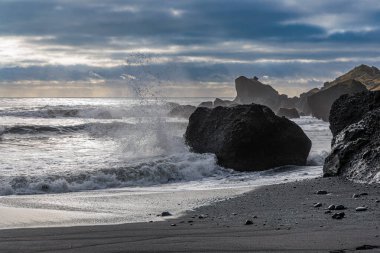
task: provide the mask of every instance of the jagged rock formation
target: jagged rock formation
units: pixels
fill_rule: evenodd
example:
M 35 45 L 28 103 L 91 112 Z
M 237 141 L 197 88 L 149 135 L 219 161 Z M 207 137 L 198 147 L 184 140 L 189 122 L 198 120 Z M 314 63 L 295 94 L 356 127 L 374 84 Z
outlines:
M 269 85 L 264 84 L 259 81 L 255 78 L 250 79 L 243 76 L 239 76 L 235 81 L 235 85 L 237 96 L 234 101 L 240 104 L 249 104 L 254 103 L 263 105 L 267 106 L 273 110 L 277 111 L 280 106 L 280 96 L 278 92 L 273 88 Z
M 361 65 L 356 67 L 345 74 L 335 79 L 334 81 L 325 83 L 325 87 L 327 88 L 348 80 L 354 79 L 361 82 L 361 83 L 365 84 L 368 90 L 379 89 L 380 87 L 380 70 L 377 68 L 373 66 L 371 67 L 363 64 Z
M 297 124 L 283 117 L 278 117 L 266 106 L 254 104 L 248 105 L 239 105 L 232 107 L 217 107 L 213 109 L 198 107 L 194 113 L 190 116 L 189 123 L 185 135 L 186 142 L 194 152 L 203 153 L 213 153 L 216 155 L 219 165 L 241 171 L 253 171 L 262 170 L 285 165 L 305 165 L 311 146 L 311 141 Z
M 327 121 L 331 106 L 335 99 L 344 94 L 353 94 L 367 89 L 370 90 L 380 90 L 380 70 L 375 67 L 370 67 L 366 65 L 361 65 L 356 67 L 347 73 L 337 78 L 331 82 L 326 82 L 322 88 L 314 88 L 307 92 L 303 93 L 298 97 L 289 98 L 288 96 L 279 94 L 276 90 L 269 85 L 264 84 L 259 81 L 257 77 L 251 79 L 243 76 L 240 77 L 235 80 L 237 95 L 234 101 L 241 104 L 245 104 L 256 103 L 268 106 L 273 110 L 277 112 L 280 107 L 289 108 L 295 108 L 303 115 L 312 115 L 323 120 Z
M 351 95 L 344 95 L 334 102 L 331 109 L 330 122 L 330 127 L 333 133 L 332 150 L 330 155 L 326 158 L 323 170 L 325 176 L 333 176 L 340 175 L 352 180 L 370 183 L 380 183 L 380 92 L 367 92 L 369 91 Z
M 298 109 L 292 108 L 280 108 L 277 113 L 276 115 L 280 117 L 293 118 L 300 118 L 300 116 L 297 110 Z

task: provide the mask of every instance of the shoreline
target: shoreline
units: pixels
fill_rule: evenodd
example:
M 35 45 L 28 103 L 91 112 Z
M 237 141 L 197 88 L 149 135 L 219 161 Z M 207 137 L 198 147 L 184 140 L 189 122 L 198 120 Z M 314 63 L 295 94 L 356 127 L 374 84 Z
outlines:
M 114 252 L 127 251 L 140 252 L 161 251 L 165 252 L 224 251 L 250 251 L 255 250 L 263 252 L 273 251 L 290 252 L 324 252 L 340 250 L 355 250 L 366 245 L 380 247 L 380 187 L 376 185 L 367 185 L 354 183 L 338 178 L 317 178 L 262 187 L 227 200 L 200 207 L 193 211 L 189 211 L 183 216 L 163 221 L 114 225 L 83 226 L 71 227 L 55 227 L 0 230 L 0 248 L 7 252 L 26 252 L 49 251 L 74 252 Z M 334 211 L 330 214 L 325 213 L 327 206 L 332 204 L 337 205 L 343 205 L 348 209 L 340 211 Z M 338 220 L 331 218 L 335 212 L 345 212 L 345 218 Z M 354 211 L 357 206 L 367 206 L 369 210 L 362 212 Z M 319 190 L 324 190 L 329 193 L 323 196 L 314 193 Z M 353 194 L 368 193 L 353 199 Z M 322 203 L 322 207 L 313 207 L 316 202 Z M 253 225 L 245 225 L 246 220 L 251 220 Z M 379 248 L 371 250 L 375 253 Z

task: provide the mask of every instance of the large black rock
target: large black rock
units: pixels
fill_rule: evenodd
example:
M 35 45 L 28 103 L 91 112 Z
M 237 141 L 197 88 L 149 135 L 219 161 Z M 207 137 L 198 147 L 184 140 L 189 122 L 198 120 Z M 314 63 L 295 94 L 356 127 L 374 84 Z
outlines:
M 340 175 L 352 180 L 369 183 L 380 182 L 380 92 L 365 92 L 354 95 L 346 95 L 339 98 L 333 105 L 330 114 L 330 127 L 333 133 L 332 150 L 329 156 L 326 158 L 323 170 L 325 176 L 335 176 Z
M 366 91 L 356 95 L 351 95 L 347 94 L 342 96 L 334 102 L 331 108 L 331 111 L 329 119 L 330 124 L 330 128 L 334 136 L 336 135 L 346 127 L 362 119 L 364 115 L 368 112 L 372 110 L 380 107 L 380 92 L 372 92 Z
M 285 118 L 276 116 L 268 107 L 262 105 L 252 104 L 250 105 L 238 105 L 234 107 L 199 108 L 190 116 L 189 123 L 185 135 L 186 142 L 194 152 L 203 153 L 214 153 L 220 165 L 240 171 L 257 171 L 285 165 L 305 165 L 311 146 L 311 141 L 297 124 Z

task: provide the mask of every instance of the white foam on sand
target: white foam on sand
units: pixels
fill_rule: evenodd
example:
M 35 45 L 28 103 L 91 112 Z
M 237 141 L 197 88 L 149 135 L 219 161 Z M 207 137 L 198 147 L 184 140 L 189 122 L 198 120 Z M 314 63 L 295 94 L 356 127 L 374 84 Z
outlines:
M 157 221 L 164 219 L 158 215 L 165 211 L 169 211 L 176 217 L 182 214 L 187 210 L 191 210 L 197 207 L 238 195 L 253 188 L 244 187 L 233 189 L 192 190 L 180 189 L 180 186 L 173 185 L 169 187 L 108 190 L 69 193 L 57 195 L 53 194 L 18 196 L 5 196 L 0 198 L 0 229 L 40 227 L 63 226 L 97 225 Z
M 287 166 L 267 171 L 250 173 L 236 173 L 228 177 L 207 178 L 199 181 L 183 182 L 147 187 L 134 187 L 54 194 L 14 195 L 0 197 L 0 229 L 7 228 L 61 226 L 96 225 L 157 221 L 163 219 L 158 215 L 165 211 L 171 212 L 174 218 L 181 215 L 186 211 L 198 207 L 229 198 L 234 197 L 263 185 L 269 185 L 317 177 L 321 175 L 321 166 Z

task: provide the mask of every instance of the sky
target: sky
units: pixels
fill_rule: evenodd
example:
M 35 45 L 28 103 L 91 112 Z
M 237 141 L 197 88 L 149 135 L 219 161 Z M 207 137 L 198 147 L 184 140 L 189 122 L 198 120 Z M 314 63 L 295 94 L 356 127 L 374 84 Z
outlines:
M 380 5 L 378 0 L 301 0 L 106 0 L 0 0 L 0 96 L 55 96 L 60 97 L 85 96 L 107 97 L 120 96 L 178 96 L 235 97 L 234 79 L 242 74 L 248 77 L 258 76 L 262 82 L 270 84 L 282 93 L 292 96 L 322 85 L 360 64 L 380 67 Z

